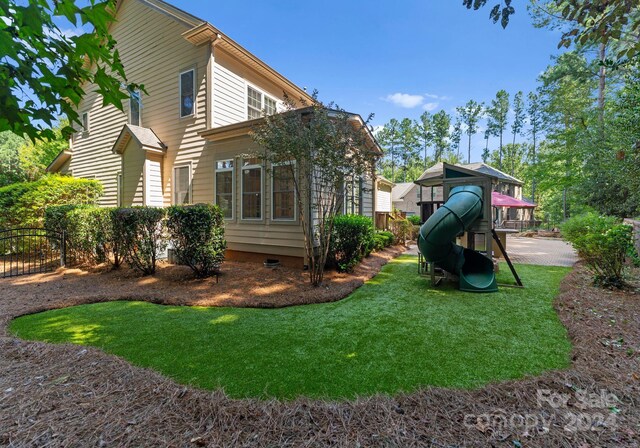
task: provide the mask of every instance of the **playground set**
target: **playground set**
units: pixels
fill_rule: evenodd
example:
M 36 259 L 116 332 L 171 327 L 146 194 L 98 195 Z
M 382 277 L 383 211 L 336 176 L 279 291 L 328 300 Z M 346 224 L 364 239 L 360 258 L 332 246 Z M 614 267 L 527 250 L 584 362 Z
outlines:
M 446 202 L 435 210 L 421 226 L 418 238 L 419 260 L 419 269 L 421 273 L 429 272 L 433 284 L 437 286 L 446 274 L 437 276 L 437 270 L 459 277 L 459 290 L 473 292 L 497 292 L 498 286 L 496 279 L 493 258 L 493 242 L 499 248 L 515 279 L 517 287 L 524 287 L 494 227 L 492 208 L 492 177 L 482 173 L 445 163 L 441 174 L 435 174 L 431 177 L 423 178 L 416 182 L 420 185 L 430 187 L 443 186 L 443 197 L 447 198 Z M 485 242 L 482 251 L 476 250 L 477 235 L 482 235 L 481 240 Z M 466 241 L 461 245 L 455 244 L 455 238 L 466 235 Z

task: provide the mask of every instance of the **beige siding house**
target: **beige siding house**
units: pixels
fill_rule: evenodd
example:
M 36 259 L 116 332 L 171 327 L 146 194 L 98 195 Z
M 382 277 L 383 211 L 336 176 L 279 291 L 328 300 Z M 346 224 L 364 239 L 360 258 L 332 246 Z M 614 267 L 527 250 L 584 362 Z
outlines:
M 307 93 L 260 60 L 212 25 L 161 0 L 121 0 L 117 2 L 116 19 L 110 29 L 130 81 L 144 85 L 147 92 L 126 102 L 123 113 L 113 106 L 103 107 L 101 98 L 90 85 L 85 86 L 86 95 L 78 109 L 84 128 L 72 137 L 69 150 L 62 151 L 48 170 L 101 181 L 105 192 L 99 203 L 105 206 L 167 206 L 172 204 L 217 203 L 225 213 L 229 258 L 262 260 L 267 256 L 273 256 L 288 264 L 303 265 L 303 234 L 290 182 L 273 175 L 278 169 L 246 155 L 258 150 L 249 135 L 251 124 L 265 113 L 276 113 L 281 110 L 284 97 L 311 99 Z M 362 179 L 357 192 L 358 207 L 350 211 L 374 217 L 374 179 Z

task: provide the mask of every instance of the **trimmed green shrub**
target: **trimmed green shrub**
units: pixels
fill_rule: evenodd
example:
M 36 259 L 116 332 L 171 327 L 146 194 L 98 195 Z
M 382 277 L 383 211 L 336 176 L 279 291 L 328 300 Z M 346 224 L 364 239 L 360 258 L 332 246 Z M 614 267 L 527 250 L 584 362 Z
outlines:
M 407 216 L 407 220 L 412 224 L 415 225 L 419 225 L 421 224 L 421 220 L 420 216 L 416 215 L 411 215 Z
M 373 221 L 367 217 L 359 215 L 341 215 L 334 218 L 332 235 L 330 243 L 330 252 L 329 257 L 331 262 L 342 272 L 350 272 L 375 246 Z
M 381 235 L 376 233 L 375 235 L 374 233 L 374 250 L 379 251 L 379 250 L 383 250 L 385 247 L 386 239 L 385 237 Z
M 594 283 L 601 286 L 621 288 L 625 286 L 624 275 L 626 258 L 633 255 L 635 251 L 633 244 L 633 230 L 631 226 L 621 223 L 618 218 L 607 216 L 600 216 L 593 213 L 589 213 L 568 219 L 561 227 L 562 234 L 572 245 L 579 255 L 583 259 L 594 276 Z
M 120 253 L 124 254 L 127 261 L 131 266 L 145 275 L 151 275 L 155 273 L 157 257 L 166 249 L 164 218 L 166 209 L 151 207 L 116 208 L 112 215 L 113 219 L 114 239 L 118 241 Z
M 100 263 L 111 261 L 109 257 L 113 250 L 112 238 L 111 209 L 88 205 L 63 205 L 47 207 L 45 211 L 45 228 L 51 231 L 64 232 L 66 237 L 66 251 L 68 265 L 81 262 Z
M 407 241 L 416 239 L 419 230 L 419 226 L 413 225 L 408 219 L 404 218 L 396 218 L 391 223 L 391 231 L 394 235 L 394 239 L 396 243 L 405 245 Z
M 384 243 L 384 247 L 388 247 L 394 244 L 395 239 L 393 233 L 389 231 L 381 231 L 376 234 L 382 238 L 383 238 Z
M 45 209 L 50 206 L 72 204 L 95 204 L 102 193 L 102 184 L 96 180 L 75 178 L 68 176 L 54 174 L 45 176 L 34 182 L 17 183 L 0 188 L 0 228 L 23 227 L 43 227 L 44 221 Z
M 180 263 L 187 265 L 192 269 L 197 277 L 207 277 L 215 273 L 224 259 L 226 244 L 224 237 L 224 222 L 221 210 L 218 206 L 206 204 L 195 204 L 197 205 L 177 206 L 169 207 L 167 225 L 176 255 Z

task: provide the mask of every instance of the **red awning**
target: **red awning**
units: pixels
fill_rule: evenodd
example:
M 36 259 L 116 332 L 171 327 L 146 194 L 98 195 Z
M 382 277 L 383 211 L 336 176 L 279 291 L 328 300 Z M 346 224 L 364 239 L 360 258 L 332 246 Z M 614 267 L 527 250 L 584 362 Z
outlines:
M 492 194 L 492 206 L 497 207 L 520 208 L 534 208 L 538 205 L 529 202 L 517 199 L 508 195 L 506 195 L 493 191 Z

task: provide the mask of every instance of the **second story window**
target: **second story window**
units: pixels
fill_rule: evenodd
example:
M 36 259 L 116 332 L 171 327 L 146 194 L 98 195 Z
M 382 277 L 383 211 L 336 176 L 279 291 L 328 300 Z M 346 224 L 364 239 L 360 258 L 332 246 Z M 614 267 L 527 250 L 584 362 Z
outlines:
M 180 118 L 194 115 L 195 111 L 195 70 L 192 69 L 187 71 L 180 73 Z
M 129 100 L 130 112 L 129 122 L 131 125 L 140 126 L 141 124 L 140 113 L 141 107 L 141 97 L 139 91 L 132 92 Z
M 88 112 L 84 112 L 82 115 L 82 122 L 83 132 L 88 133 L 90 130 L 90 125 L 89 114 Z
M 247 118 L 250 120 L 260 118 L 265 115 L 270 115 L 276 113 L 276 100 L 249 86 L 247 88 Z

